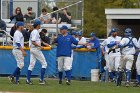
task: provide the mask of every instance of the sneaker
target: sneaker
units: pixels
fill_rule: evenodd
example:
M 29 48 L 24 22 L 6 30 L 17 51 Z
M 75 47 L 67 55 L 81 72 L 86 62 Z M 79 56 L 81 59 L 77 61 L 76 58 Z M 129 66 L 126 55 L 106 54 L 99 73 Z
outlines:
M 59 80 L 59 84 L 62 84 L 62 80 Z
M 125 84 L 126 87 L 129 87 L 130 85 L 129 81 L 128 83 L 127 81 Z
M 67 80 L 66 83 L 67 85 L 71 85 L 71 84 L 70 80 Z
M 11 83 L 15 83 L 14 76 L 8 76 L 9 80 Z
M 39 80 L 39 84 L 41 85 L 45 85 L 46 83 L 46 81 L 44 80 Z
M 32 85 L 34 84 L 30 81 L 26 80 L 26 84 L 31 85 Z

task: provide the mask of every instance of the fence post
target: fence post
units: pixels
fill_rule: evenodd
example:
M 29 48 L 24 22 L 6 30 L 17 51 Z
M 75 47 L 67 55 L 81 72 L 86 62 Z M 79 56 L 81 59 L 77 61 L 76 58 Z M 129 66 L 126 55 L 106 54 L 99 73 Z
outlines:
M 13 0 L 10 0 L 10 16 L 14 15 L 13 14 Z

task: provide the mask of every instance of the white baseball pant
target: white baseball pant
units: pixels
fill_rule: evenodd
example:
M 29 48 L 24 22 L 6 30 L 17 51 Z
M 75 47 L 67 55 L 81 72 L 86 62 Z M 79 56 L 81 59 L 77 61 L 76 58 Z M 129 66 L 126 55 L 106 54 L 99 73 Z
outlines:
M 36 61 L 36 59 L 39 60 L 40 64 L 41 62 L 42 68 L 46 68 L 47 67 L 47 63 L 43 54 L 41 50 L 37 48 L 30 48 L 30 64 L 28 68 L 28 70 L 32 71 L 35 65 Z
M 109 72 L 116 71 L 118 71 L 118 68 L 121 69 L 121 64 L 120 60 L 121 56 L 120 53 L 110 53 L 109 56 Z
M 133 63 L 134 59 L 134 55 L 124 55 L 122 58 L 122 63 L 123 61 L 122 66 L 122 67 L 128 70 L 131 70 L 132 68 Z
M 65 57 L 61 56 L 63 57 L 58 57 L 58 71 L 61 72 L 64 70 L 67 71 L 72 69 L 72 64 L 71 57 Z
M 106 67 L 109 68 L 109 57 L 108 53 L 105 53 L 104 56 L 106 63 Z
M 22 53 L 20 49 L 13 49 L 12 52 L 15 57 L 15 58 L 17 62 L 17 68 L 18 66 L 21 70 L 24 66 L 24 55 L 23 57 Z

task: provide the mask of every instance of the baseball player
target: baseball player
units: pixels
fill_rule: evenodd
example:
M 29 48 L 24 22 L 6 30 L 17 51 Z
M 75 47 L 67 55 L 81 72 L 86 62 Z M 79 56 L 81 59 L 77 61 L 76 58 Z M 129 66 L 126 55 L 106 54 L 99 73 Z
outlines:
M 39 33 L 40 25 L 41 25 L 41 21 L 38 19 L 37 18 L 34 22 L 33 27 L 34 25 L 34 30 L 31 32 L 30 37 L 29 43 L 30 51 L 30 62 L 27 73 L 27 77 L 26 84 L 27 84 L 31 85 L 32 83 L 30 79 L 31 78 L 31 74 L 36 62 L 36 59 L 40 61 L 38 62 L 40 62 L 42 66 L 41 70 L 41 74 L 39 82 L 39 84 L 43 85 L 45 84 L 44 77 L 45 72 L 47 65 L 47 63 L 43 54 L 41 51 L 42 48 L 43 50 L 43 47 L 41 45 L 41 41 Z
M 135 86 L 140 86 L 140 53 L 139 53 L 137 58 L 136 65 L 137 77 L 137 82 Z M 137 44 L 137 46 L 139 49 L 140 52 L 140 37 Z
M 90 35 L 90 39 L 87 45 L 87 47 L 89 50 L 92 49 L 96 49 L 100 47 L 100 43 L 98 39 L 95 35 L 96 34 L 92 32 Z
M 82 43 L 86 43 L 86 38 L 81 35 L 83 35 L 82 31 L 80 31 L 76 34 L 78 34 L 78 41 Z M 77 45 L 76 48 L 84 48 L 86 46 L 81 45 Z
M 108 57 L 109 55 L 109 72 L 111 81 L 114 81 L 116 79 L 114 78 L 115 74 L 115 70 L 117 73 L 121 68 L 120 59 L 121 53 L 120 52 L 120 48 L 116 48 L 116 47 L 119 43 L 121 41 L 121 37 L 119 36 L 117 36 L 117 29 L 116 28 L 112 28 L 111 31 L 111 36 L 107 38 L 107 46 L 109 49 L 108 55 L 109 53 Z M 116 74 L 118 77 L 119 75 L 120 74 Z
M 109 61 L 108 52 L 109 50 L 107 46 L 107 39 L 106 39 L 101 43 L 102 53 L 106 62 L 106 64 L 105 68 L 104 68 L 106 73 L 105 76 L 105 81 L 108 81 L 108 73 L 109 75 L 108 71 L 109 65 Z
M 23 48 L 24 48 L 24 38 L 22 32 L 24 29 L 24 23 L 22 22 L 17 22 L 16 27 L 17 25 L 17 29 L 15 33 L 14 32 L 13 43 L 13 48 L 12 52 L 15 57 L 15 58 L 17 62 L 17 67 L 13 73 L 13 74 L 9 76 L 9 78 L 10 82 L 14 83 L 19 84 L 19 78 L 21 69 L 24 67 L 24 56 L 26 56 L 26 53 Z M 16 77 L 16 81 L 15 82 L 14 77 Z
M 136 45 L 137 47 L 137 39 L 132 37 L 132 29 L 130 28 L 126 28 L 125 31 L 125 37 L 123 38 L 118 46 L 121 47 L 122 47 L 122 51 L 123 61 L 123 65 L 125 66 L 126 78 L 126 86 L 128 87 L 130 83 L 129 84 L 131 77 L 131 70 L 133 63 L 134 59 L 134 55 L 136 51 L 135 48 Z
M 69 35 L 68 34 L 67 29 L 68 31 L 68 27 L 64 25 L 60 28 L 61 35 L 58 36 L 55 42 L 56 44 L 57 42 L 57 51 L 58 63 L 59 79 L 59 84 L 63 84 L 62 83 L 63 70 L 65 71 L 67 79 L 66 84 L 69 85 L 71 84 L 71 75 L 72 63 L 71 58 L 72 44 L 80 44 L 73 36 Z

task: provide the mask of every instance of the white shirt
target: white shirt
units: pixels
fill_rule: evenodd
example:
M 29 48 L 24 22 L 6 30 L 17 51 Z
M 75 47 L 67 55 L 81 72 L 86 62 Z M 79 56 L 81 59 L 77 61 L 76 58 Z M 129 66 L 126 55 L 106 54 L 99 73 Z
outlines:
M 86 43 L 86 39 L 87 38 L 83 37 L 79 40 L 79 43 Z M 77 47 L 83 46 L 81 45 L 77 45 Z
M 35 29 L 31 32 L 29 42 L 29 47 L 31 48 L 35 48 L 36 46 L 32 44 L 32 41 L 34 41 L 39 45 L 41 45 L 41 41 L 39 33 L 40 32 L 36 29 Z
M 126 38 L 126 37 L 122 39 L 120 43 L 122 45 L 127 47 L 124 47 L 122 50 L 122 54 L 128 55 L 133 54 L 135 54 L 136 50 L 135 51 L 135 47 L 133 47 L 125 46 L 128 44 L 130 40 L 131 39 L 132 39 L 132 40 L 132 41 L 136 47 L 137 45 L 137 40 L 138 39 L 134 38 L 133 39 L 131 38 L 133 37 Z M 130 38 L 130 39 L 129 39 L 129 38 Z
M 44 19 L 45 20 L 47 20 L 51 18 L 51 15 L 47 13 L 46 15 L 41 14 L 40 17 Z
M 13 48 L 19 48 L 17 45 L 17 43 L 21 43 L 20 44 L 23 49 L 24 45 L 24 38 L 22 33 L 20 32 L 22 31 L 16 30 L 15 34 L 14 32 L 13 43 Z
M 107 45 L 115 42 L 120 42 L 121 41 L 121 37 L 120 36 L 116 36 L 116 37 L 111 36 L 109 37 L 108 37 L 107 41 Z M 117 51 L 119 53 L 120 52 L 120 48 L 118 48 L 114 50 Z M 109 52 L 112 53 L 114 52 Z

